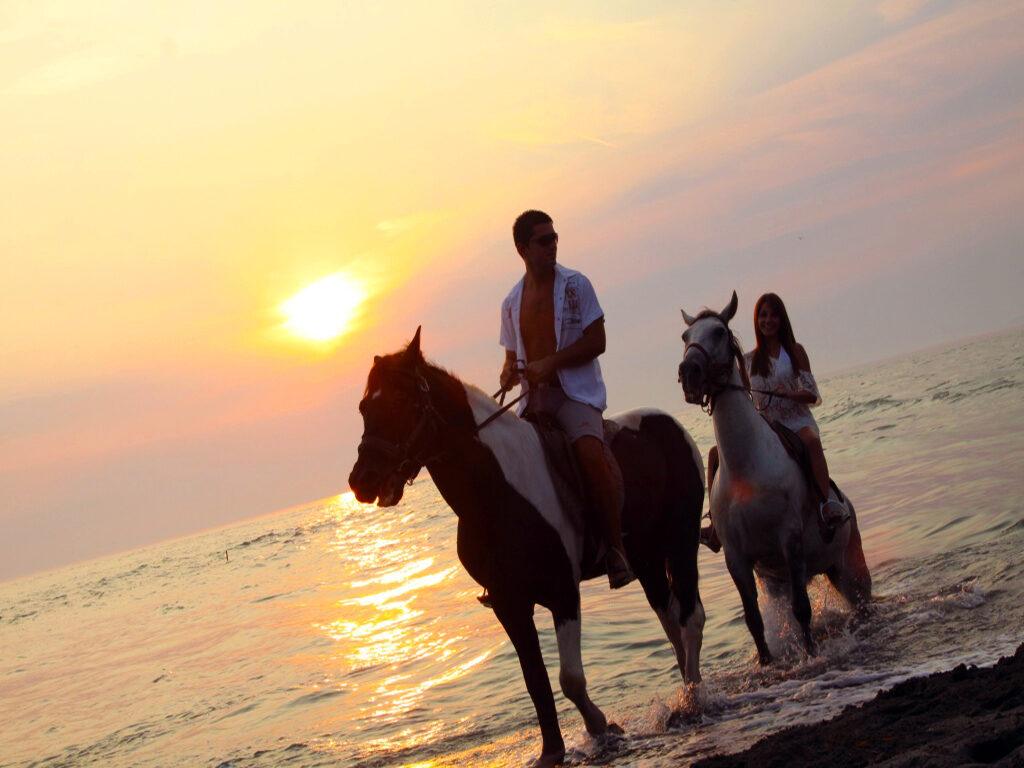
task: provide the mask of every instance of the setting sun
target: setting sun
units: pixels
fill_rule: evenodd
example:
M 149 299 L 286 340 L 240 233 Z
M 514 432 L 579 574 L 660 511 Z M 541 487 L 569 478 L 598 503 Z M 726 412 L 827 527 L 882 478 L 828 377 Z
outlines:
M 365 291 L 360 283 L 344 273 L 335 273 L 310 284 L 280 306 L 286 318 L 285 325 L 295 335 L 314 341 L 323 342 L 336 339 L 347 331 L 365 297 Z

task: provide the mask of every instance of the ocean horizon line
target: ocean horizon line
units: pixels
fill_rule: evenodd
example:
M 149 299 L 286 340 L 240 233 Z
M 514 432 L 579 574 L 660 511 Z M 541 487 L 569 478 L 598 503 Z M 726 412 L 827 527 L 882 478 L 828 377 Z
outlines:
M 0 576 L 0 585 L 28 578 L 38 577 L 70 567 L 86 565 L 106 558 L 126 555 L 149 548 L 163 546 L 201 535 L 208 534 L 268 518 L 285 515 L 341 497 L 351 492 L 346 484 L 339 492 L 275 509 L 261 512 L 207 528 L 195 529 L 166 537 L 149 540 L 125 547 L 29 571 Z M 820 377 L 822 382 L 854 372 L 889 364 L 909 356 L 936 352 L 940 350 L 973 341 L 979 341 L 1024 330 L 1024 322 L 1014 325 L 966 335 L 907 351 L 882 357 L 868 362 L 830 371 Z M 683 409 L 686 404 L 681 399 L 678 408 L 665 408 L 668 412 L 674 414 Z

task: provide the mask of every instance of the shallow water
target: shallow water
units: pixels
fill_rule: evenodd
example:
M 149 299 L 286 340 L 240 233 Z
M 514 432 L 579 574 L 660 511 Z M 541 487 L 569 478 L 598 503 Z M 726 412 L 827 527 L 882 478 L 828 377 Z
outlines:
M 424 474 L 395 509 L 360 506 L 348 494 L 229 528 L 0 584 L 0 696 L 5 710 L 0 752 L 2 766 L 447 766 L 523 765 L 540 751 L 539 734 L 514 652 L 492 614 L 475 601 L 479 589 L 460 567 L 454 552 L 455 519 Z M 819 580 L 812 595 L 820 655 L 809 660 L 798 650 L 787 609 L 761 601 L 779 664 L 759 669 L 736 594 L 719 555 L 700 550 L 701 590 L 708 616 L 702 659 L 705 684 L 685 690 L 659 625 L 636 584 L 612 595 L 597 581 L 583 587 L 584 655 L 591 696 L 627 734 L 599 743 L 587 737 L 571 704 L 556 694 L 571 765 L 676 766 L 713 752 L 734 751 L 781 727 L 825 718 L 907 677 L 967 663 L 989 664 L 1024 640 L 1024 495 L 1020 469 L 1024 464 L 1024 331 L 1019 330 L 927 351 L 820 381 L 825 404 L 816 411 L 834 475 L 856 504 L 876 597 L 871 617 L 854 625 L 840 598 Z M 706 454 L 712 438 L 709 418 L 680 399 L 674 410 Z M 552 680 L 557 678 L 554 632 L 543 608 L 536 615 Z

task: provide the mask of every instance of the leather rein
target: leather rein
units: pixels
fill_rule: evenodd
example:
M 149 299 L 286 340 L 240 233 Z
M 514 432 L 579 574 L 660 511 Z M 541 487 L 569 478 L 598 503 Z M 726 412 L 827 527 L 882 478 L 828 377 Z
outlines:
M 444 426 L 447 422 L 436 409 L 430 396 L 429 384 L 424 376 L 417 370 L 411 375 L 415 380 L 418 399 L 414 407 L 420 412 L 417 422 L 406 438 L 400 443 L 395 443 L 373 435 L 364 434 L 356 452 L 361 455 L 364 449 L 374 450 L 396 461 L 396 468 L 389 474 L 401 476 L 406 483 L 411 485 L 422 467 L 430 459 L 424 457 L 420 451 L 413 452 L 415 444 L 428 427 L 437 425 Z
M 400 443 L 395 443 L 376 436 L 364 434 L 356 452 L 361 454 L 364 448 L 377 451 L 396 461 L 396 468 L 389 474 L 402 476 L 407 484 L 411 485 L 424 465 L 449 451 L 450 445 L 427 456 L 425 450 L 413 452 L 415 444 L 427 429 L 431 428 L 436 431 L 448 426 L 448 422 L 434 406 L 428 381 L 418 369 L 411 374 L 415 381 L 418 400 L 415 406 L 420 414 L 416 424 L 406 438 Z M 510 409 L 526 396 L 525 392 L 499 409 L 473 428 L 469 435 L 474 436 L 484 428 Z M 502 403 L 508 390 L 502 388 L 491 397 L 497 399 L 500 394 Z
M 730 355 L 728 362 L 716 362 L 704 346 L 697 342 L 691 342 L 684 345 L 684 359 L 692 347 L 705 358 L 708 374 L 698 404 L 709 416 L 713 414 L 715 403 L 715 398 L 725 390 L 732 390 L 766 395 L 770 398 L 777 397 L 791 399 L 785 395 L 774 391 L 751 388 L 747 377 L 741 351 L 732 332 L 725 321 L 717 318 L 725 327 L 729 335 Z M 738 365 L 745 385 L 732 384 L 728 380 L 731 374 L 734 362 Z

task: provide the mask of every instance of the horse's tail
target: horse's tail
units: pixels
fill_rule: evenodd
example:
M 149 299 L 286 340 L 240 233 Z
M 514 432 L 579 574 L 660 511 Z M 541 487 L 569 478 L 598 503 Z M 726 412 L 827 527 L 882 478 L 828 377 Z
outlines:
M 703 613 L 700 603 L 698 584 L 697 554 L 705 493 L 704 484 L 704 465 L 697 447 L 685 429 L 673 419 L 678 430 L 677 447 L 668 454 L 671 476 L 674 480 L 669 500 L 670 508 L 666 517 L 667 567 L 673 592 L 680 604 L 680 617 L 684 624 L 696 609 Z
M 849 524 L 851 528 L 850 537 L 843 556 L 844 564 L 850 582 L 848 598 L 853 605 L 859 609 L 863 609 L 871 600 L 872 581 L 864 553 L 861 536 L 855 510 L 851 501 L 844 495 L 845 502 L 851 514 Z
M 705 614 L 699 591 L 697 555 L 705 492 L 704 485 L 704 464 L 696 445 L 683 426 L 673 419 L 678 434 L 675 441 L 679 447 L 668 454 L 672 463 L 669 470 L 674 480 L 669 500 L 670 507 L 666 516 L 667 550 L 666 562 L 671 592 L 678 604 L 678 617 L 685 657 L 680 663 L 682 673 L 687 682 L 695 683 L 700 681 L 699 656 L 702 643 Z
M 675 648 L 680 669 L 686 682 L 700 682 L 699 659 L 705 617 L 698 586 L 697 552 L 704 497 L 703 462 L 695 443 L 679 422 L 663 411 L 647 411 L 639 415 L 638 431 L 649 448 L 648 461 L 658 462 L 657 470 L 649 473 L 662 479 L 660 493 L 646 498 L 657 507 L 647 511 L 653 519 L 650 570 L 643 581 L 648 600 L 659 616 Z
M 648 460 L 658 461 L 661 466 L 655 474 L 665 479 L 663 493 L 656 503 L 661 509 L 648 511 L 657 521 L 659 548 L 664 553 L 666 570 L 679 603 L 683 620 L 689 616 L 699 599 L 697 591 L 697 552 L 704 498 L 704 465 L 698 448 L 683 426 L 669 414 L 656 410 L 631 412 L 633 426 L 652 451 Z M 649 502 L 653 502 L 655 497 L 647 497 Z

